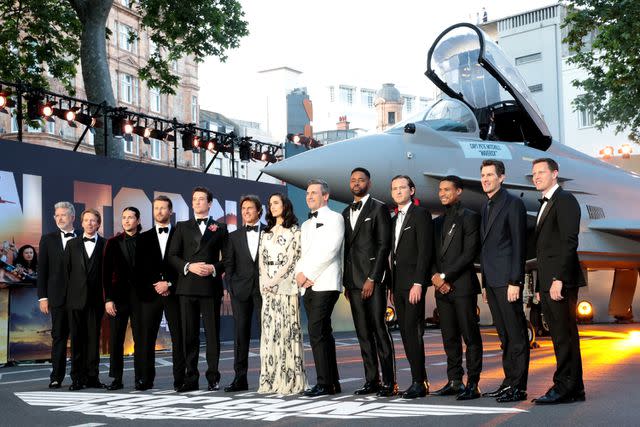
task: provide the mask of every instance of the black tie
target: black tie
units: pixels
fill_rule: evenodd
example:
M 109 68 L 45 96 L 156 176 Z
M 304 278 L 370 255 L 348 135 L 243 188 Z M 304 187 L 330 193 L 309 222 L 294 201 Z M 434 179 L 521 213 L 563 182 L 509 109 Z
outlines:
M 197 219 L 196 220 L 198 225 L 202 224 L 200 223 L 205 223 L 205 225 L 208 220 L 208 218 L 199 218 Z
M 258 225 L 254 225 L 252 226 L 248 225 L 246 226 L 245 227 L 247 232 L 252 231 L 258 232 L 259 227 Z
M 313 217 L 317 218 L 318 214 L 318 213 L 316 210 L 315 212 L 311 212 L 308 214 L 308 218 L 311 219 Z
M 75 234 L 72 232 L 61 232 L 64 233 L 63 237 L 66 238 L 70 238 L 75 237 Z
M 169 227 L 159 227 L 158 229 L 158 233 L 160 234 L 164 233 L 168 233 L 169 229 Z
M 488 223 L 491 214 L 491 210 L 493 202 L 490 198 L 487 203 L 486 212 L 486 214 L 483 220 L 483 224 L 485 228 L 486 227 Z
M 95 237 L 93 238 L 83 237 L 83 242 L 90 242 L 95 243 Z
M 537 200 L 540 202 L 541 206 L 542 205 L 550 200 L 546 197 L 544 197 L 540 199 Z
M 361 209 L 362 205 L 362 201 L 360 200 L 361 201 L 351 203 L 351 205 L 350 206 L 352 211 L 357 211 Z

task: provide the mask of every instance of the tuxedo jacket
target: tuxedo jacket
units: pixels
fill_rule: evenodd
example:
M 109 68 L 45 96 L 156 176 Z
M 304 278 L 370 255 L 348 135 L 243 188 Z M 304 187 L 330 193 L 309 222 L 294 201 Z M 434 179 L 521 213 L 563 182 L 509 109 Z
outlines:
M 168 288 L 171 294 L 175 294 L 177 286 L 177 273 L 170 265 L 168 258 L 169 250 L 175 231 L 175 227 L 170 227 L 165 253 L 163 258 L 156 228 L 154 227 L 144 232 L 139 234 L 136 246 L 136 283 L 137 294 L 141 301 L 151 302 L 158 298 L 163 298 L 156 291 L 153 285 L 159 281 L 163 280 L 171 282 L 172 286 Z
M 225 266 L 226 277 L 229 283 L 230 289 L 232 296 L 242 301 L 246 301 L 252 297 L 252 294 L 260 292 L 259 287 L 258 251 L 256 253 L 256 260 L 252 258 L 247 238 L 247 232 L 245 227 L 241 227 L 229 234 L 226 247 L 223 258 Z M 259 234 L 264 227 L 260 223 Z
M 434 259 L 432 274 L 437 272 L 445 274 L 445 281 L 454 287 L 450 294 L 454 296 L 468 296 L 480 293 L 480 284 L 474 266 L 474 261 L 479 254 L 480 242 L 480 216 L 473 211 L 458 205 L 450 208 L 449 213 L 450 217 L 445 230 L 445 214 L 434 219 Z M 436 292 L 436 298 L 445 297 L 440 292 Z
M 178 222 L 168 251 L 169 255 L 169 261 L 178 276 L 177 287 L 176 291 L 178 295 L 199 296 L 216 296 L 221 297 L 223 294 L 222 275 L 225 271 L 224 264 L 221 259 L 221 254 L 228 238 L 227 225 L 218 222 L 209 217 L 204 234 L 201 234 L 200 229 L 195 219 Z M 201 277 L 188 271 L 184 274 L 185 264 L 195 262 L 204 262 L 215 266 L 215 276 Z
M 301 228 L 301 256 L 296 266 L 296 274 L 301 272 L 308 278 L 314 282 L 313 291 L 342 291 L 343 253 L 344 229 L 344 221 L 342 215 L 329 209 L 327 205 L 319 209 L 317 218 L 313 217 L 304 222 Z
M 81 310 L 88 306 L 99 307 L 103 307 L 104 303 L 103 295 L 102 274 L 102 267 L 103 253 L 105 245 L 105 239 L 98 235 L 94 250 L 91 257 L 88 257 L 85 248 L 81 233 L 79 236 L 68 241 L 65 249 L 64 258 L 64 264 L 66 284 L 66 308 L 74 310 Z
M 380 201 L 375 199 L 370 196 L 361 208 L 354 228 L 352 228 L 350 218 L 351 209 L 349 205 L 342 213 L 345 231 L 344 238 L 344 267 L 343 284 L 346 289 L 361 289 L 365 281 L 370 277 L 376 284 L 385 283 L 389 280 L 388 265 L 388 259 L 391 247 L 391 218 L 387 205 Z
M 426 208 L 412 204 L 409 207 L 405 216 L 396 247 L 395 229 L 399 214 L 393 218 L 391 227 L 392 241 L 391 267 L 393 272 L 393 291 L 407 291 L 416 283 L 421 284 L 424 289 L 431 284 L 430 277 L 433 248 L 433 226 L 430 212 Z
M 102 282 L 104 289 L 105 302 L 128 303 L 130 298 L 131 292 L 135 290 L 135 268 L 128 263 L 126 256 L 127 249 L 125 241 L 126 234 L 123 232 L 107 240 L 105 246 L 102 272 L 103 276 Z M 136 242 L 136 252 L 137 250 L 137 240 Z
M 559 187 L 553 194 L 546 206 L 538 222 L 535 232 L 539 290 L 546 292 L 550 290 L 552 282 L 556 279 L 563 281 L 563 287 L 578 287 L 585 286 L 586 282 L 579 261 L 577 253 L 581 211 L 576 198 L 570 193 Z
M 498 287 L 505 287 L 511 284 L 523 284 L 526 255 L 526 209 L 521 199 L 512 195 L 502 187 L 494 196 L 490 215 L 487 219 L 487 200 L 482 204 L 481 225 L 481 266 L 483 282 L 483 286 Z
M 64 250 L 60 231 L 56 230 L 41 237 L 39 245 L 38 261 L 37 291 L 38 299 L 47 298 L 48 302 L 51 307 L 60 307 L 64 306 L 66 298 L 66 280 L 64 270 Z M 79 231 L 75 231 L 76 236 L 83 234 Z

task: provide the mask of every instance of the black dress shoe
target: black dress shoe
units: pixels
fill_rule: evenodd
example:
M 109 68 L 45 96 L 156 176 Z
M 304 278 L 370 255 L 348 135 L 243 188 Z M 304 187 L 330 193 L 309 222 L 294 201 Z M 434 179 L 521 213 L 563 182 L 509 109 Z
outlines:
M 147 382 L 142 380 L 138 380 L 135 385 L 135 390 L 141 391 L 145 391 L 153 388 L 153 383 Z
M 428 393 L 428 388 L 425 382 L 414 382 L 409 388 L 402 393 L 401 397 L 404 399 L 414 399 L 420 397 L 425 397 Z
M 511 389 L 511 386 L 507 386 L 503 384 L 499 387 L 499 388 L 491 392 L 483 393 L 482 392 L 482 397 L 490 397 L 494 398 L 502 396 L 505 393 Z
M 110 385 L 106 386 L 106 389 L 110 391 L 118 390 L 123 388 L 123 384 L 121 380 L 118 379 L 114 379 Z
M 78 381 L 73 381 L 69 388 L 70 391 L 75 391 L 82 390 L 84 387 L 82 383 Z
M 502 403 L 517 402 L 522 401 L 527 399 L 527 395 L 526 391 L 516 388 L 510 388 L 507 392 L 500 396 L 496 398 L 497 403 Z
M 583 390 L 580 391 L 572 393 L 572 399 L 575 401 L 580 401 L 582 402 L 586 400 L 586 398 L 585 391 Z
M 566 403 L 574 402 L 575 398 L 571 394 L 563 395 L 557 392 L 556 388 L 551 388 L 546 394 L 538 398 L 532 400 L 533 403 L 540 405 L 548 405 Z
M 459 380 L 450 380 L 446 385 L 439 389 L 431 393 L 431 394 L 439 396 L 443 396 L 458 395 L 465 391 L 465 387 L 463 382 Z
M 378 382 L 366 382 L 362 387 L 354 391 L 354 395 L 364 395 L 376 393 L 379 391 L 380 387 L 380 383 Z
M 236 382 L 235 380 L 223 389 L 226 392 L 233 392 L 244 391 L 248 390 L 248 384 L 245 382 Z
M 303 395 L 309 397 L 314 397 L 332 394 L 335 394 L 335 387 L 331 387 L 331 391 L 328 386 L 317 384 L 319 385 L 316 385 L 310 389 L 304 391 Z
M 339 381 L 333 385 L 333 390 L 331 390 L 330 394 L 340 394 L 342 390 L 341 389 L 341 385 Z
M 188 392 L 195 391 L 199 389 L 199 387 L 197 383 L 189 384 L 186 383 L 179 386 L 176 391 L 179 393 L 183 393 Z
M 391 383 L 393 384 L 383 384 L 380 388 L 378 392 L 375 394 L 379 397 L 392 397 L 397 395 L 398 393 L 398 387 L 396 383 Z
M 92 378 L 87 380 L 84 384 L 85 388 L 96 388 L 100 389 L 105 388 L 104 384 L 100 382 L 98 378 Z
M 470 383 L 472 382 L 468 383 L 464 390 L 457 396 L 457 400 L 463 401 L 464 400 L 470 400 L 479 398 L 481 396 L 479 388 L 477 383 Z
M 219 382 L 215 381 L 216 382 L 210 382 L 209 381 L 207 390 L 210 391 L 218 391 L 219 389 Z
M 54 380 L 50 382 L 48 387 L 51 389 L 57 389 L 61 387 L 61 381 Z

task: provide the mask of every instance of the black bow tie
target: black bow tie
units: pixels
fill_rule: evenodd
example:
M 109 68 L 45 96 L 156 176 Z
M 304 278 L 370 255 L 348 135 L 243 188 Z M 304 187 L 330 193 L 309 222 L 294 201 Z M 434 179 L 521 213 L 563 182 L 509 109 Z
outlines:
M 158 233 L 160 234 L 164 233 L 168 233 L 169 232 L 169 228 L 168 226 L 166 227 L 159 227 L 158 229 Z
M 247 232 L 252 231 L 258 232 L 259 230 L 259 226 L 257 225 L 249 226 L 251 225 L 246 225 L 245 228 Z
M 66 238 L 70 238 L 75 237 L 75 233 L 73 232 L 67 232 L 61 231 L 62 234 L 63 232 L 63 237 Z
M 317 218 L 318 214 L 318 211 L 314 211 L 316 212 L 311 212 L 308 214 L 308 218 L 311 219 L 313 217 Z
M 96 238 L 94 236 L 93 238 L 83 237 L 83 242 L 90 242 L 95 243 Z
M 550 200 L 546 197 L 542 197 L 544 198 L 538 199 L 538 200 L 541 205 L 544 204 L 544 203 L 549 201 Z
M 361 201 L 351 203 L 351 205 L 350 206 L 352 211 L 357 211 L 361 209 L 362 207 L 362 201 L 360 200 Z
M 208 218 L 199 218 L 197 219 L 196 220 L 198 225 L 202 224 L 200 223 L 205 223 L 205 225 L 208 220 Z

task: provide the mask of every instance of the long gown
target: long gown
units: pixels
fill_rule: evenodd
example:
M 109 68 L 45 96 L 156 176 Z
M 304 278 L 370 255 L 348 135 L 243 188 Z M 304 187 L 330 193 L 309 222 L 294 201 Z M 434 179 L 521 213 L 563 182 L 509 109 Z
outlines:
M 260 242 L 259 258 L 260 278 L 260 288 L 263 300 L 261 321 L 262 326 L 260 350 L 261 360 L 261 367 L 258 393 L 297 394 L 308 388 L 307 378 L 304 366 L 304 354 L 300 315 L 299 291 L 295 278 L 295 267 L 300 255 L 300 230 L 296 225 L 288 229 L 276 224 L 269 232 L 263 232 Z

